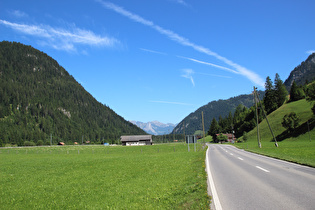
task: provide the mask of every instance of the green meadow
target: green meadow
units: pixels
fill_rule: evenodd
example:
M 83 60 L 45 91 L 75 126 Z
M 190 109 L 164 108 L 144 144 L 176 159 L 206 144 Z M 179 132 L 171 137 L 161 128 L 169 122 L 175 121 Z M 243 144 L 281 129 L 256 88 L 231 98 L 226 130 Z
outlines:
M 66 146 L 19 148 L 0 148 L 0 203 L 1 209 L 209 209 L 210 198 L 207 193 L 207 187 L 204 161 L 206 148 L 203 148 L 201 144 L 197 144 L 196 153 L 192 146 L 189 153 L 185 144 L 179 143 L 175 144 L 163 144 L 159 145 L 126 147 L 118 146 Z
M 273 137 L 268 127 L 268 125 L 265 119 L 259 124 L 259 128 L 262 148 L 258 148 L 257 131 L 257 127 L 248 133 L 248 138 L 247 142 L 239 143 L 235 144 L 237 147 L 257 153 L 301 164 L 315 167 L 315 124 L 312 111 L 311 112 L 312 103 L 305 100 L 300 100 L 295 102 L 287 103 L 282 106 L 277 110 L 268 115 L 268 119 L 275 136 L 278 143 L 279 147 L 275 147 L 275 142 L 273 141 Z M 299 127 L 293 132 L 289 133 L 281 124 L 284 115 L 291 112 L 295 112 L 301 119 Z

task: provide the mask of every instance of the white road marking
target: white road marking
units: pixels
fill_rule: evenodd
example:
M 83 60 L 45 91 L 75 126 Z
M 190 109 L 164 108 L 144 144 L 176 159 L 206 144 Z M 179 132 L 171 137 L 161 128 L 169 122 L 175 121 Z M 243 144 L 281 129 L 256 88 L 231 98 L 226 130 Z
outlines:
M 239 157 L 237 158 L 243 161 L 243 159 Z
M 230 153 L 231 156 L 234 156 L 232 155 L 234 154 Z
M 255 167 L 257 168 L 268 173 L 271 172 L 261 167 L 257 166 Z
M 208 176 L 208 180 L 210 184 L 210 189 L 212 193 L 213 202 L 216 210 L 222 210 L 222 207 L 220 202 L 219 199 L 214 183 L 210 169 L 209 162 L 208 154 L 209 150 L 209 145 L 206 153 L 206 164 L 207 162 L 206 167 Z

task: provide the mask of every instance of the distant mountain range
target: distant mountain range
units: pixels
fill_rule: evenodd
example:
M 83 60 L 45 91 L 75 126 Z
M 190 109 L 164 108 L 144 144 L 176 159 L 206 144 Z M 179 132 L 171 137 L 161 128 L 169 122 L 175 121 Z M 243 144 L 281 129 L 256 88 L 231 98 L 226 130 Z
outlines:
M 166 124 L 156 121 L 149 122 L 145 123 L 138 121 L 129 121 L 132 123 L 145 131 L 150 134 L 155 135 L 161 135 L 168 134 L 174 129 L 176 125 L 171 123 Z

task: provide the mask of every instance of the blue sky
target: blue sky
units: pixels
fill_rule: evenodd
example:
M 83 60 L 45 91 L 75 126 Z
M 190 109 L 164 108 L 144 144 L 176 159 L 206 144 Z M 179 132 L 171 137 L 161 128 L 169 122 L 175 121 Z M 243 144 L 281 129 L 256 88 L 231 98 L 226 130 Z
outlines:
M 0 40 L 14 41 L 33 46 L 54 58 L 89 92 L 100 102 L 107 105 L 127 120 L 133 120 L 145 122 L 156 120 L 165 123 L 177 123 L 200 107 L 214 100 L 225 99 L 242 94 L 250 94 L 254 85 L 263 91 L 266 76 L 273 78 L 277 72 L 284 81 L 292 70 L 308 57 L 310 53 L 315 52 L 315 12 L 315 1 L 311 0 L 272 0 L 257 1 L 249 0 L 197 0 L 117 0 L 113 1 L 99 0 L 56 0 L 52 1 L 32 0 L 1 0 L 0 5 Z

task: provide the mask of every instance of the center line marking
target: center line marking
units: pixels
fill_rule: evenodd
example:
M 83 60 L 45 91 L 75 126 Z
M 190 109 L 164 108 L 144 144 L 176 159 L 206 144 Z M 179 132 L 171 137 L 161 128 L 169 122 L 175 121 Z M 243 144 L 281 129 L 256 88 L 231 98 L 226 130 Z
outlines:
M 238 159 L 243 160 L 242 158 L 238 157 Z
M 268 173 L 271 172 L 267 170 L 258 166 L 255 167 L 257 168 Z
M 233 154 L 231 153 L 229 154 L 233 156 Z

